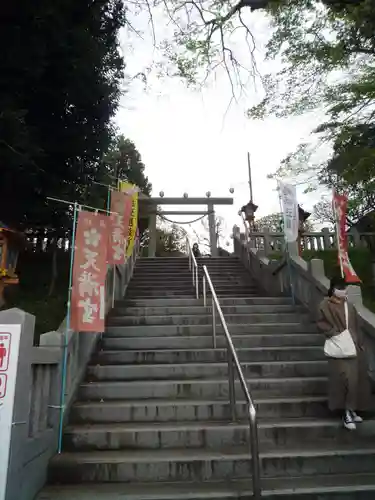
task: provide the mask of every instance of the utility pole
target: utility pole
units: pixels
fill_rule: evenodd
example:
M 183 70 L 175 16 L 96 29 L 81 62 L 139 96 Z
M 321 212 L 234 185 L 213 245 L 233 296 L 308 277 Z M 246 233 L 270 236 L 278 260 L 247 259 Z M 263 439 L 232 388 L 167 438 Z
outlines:
M 250 202 L 253 202 L 253 197 L 252 184 L 251 169 L 250 154 L 248 151 L 247 155 L 248 169 L 249 184 L 250 196 Z

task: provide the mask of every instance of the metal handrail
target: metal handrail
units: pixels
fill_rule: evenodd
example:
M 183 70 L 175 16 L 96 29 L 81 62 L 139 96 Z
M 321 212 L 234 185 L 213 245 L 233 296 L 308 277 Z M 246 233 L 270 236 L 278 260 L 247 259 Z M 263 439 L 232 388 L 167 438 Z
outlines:
M 252 465 L 253 493 L 254 500 L 260 500 L 261 496 L 260 464 L 258 434 L 257 413 L 246 382 L 241 366 L 219 302 L 209 274 L 206 266 L 203 266 L 203 292 L 204 306 L 207 307 L 206 280 L 211 291 L 212 297 L 213 342 L 213 347 L 216 348 L 216 326 L 215 307 L 219 317 L 223 328 L 227 343 L 228 380 L 229 384 L 229 394 L 232 417 L 233 422 L 237 419 L 236 414 L 236 401 L 235 388 L 234 367 L 236 368 L 237 374 L 247 403 L 248 409 L 249 426 L 251 461 Z
M 199 291 L 198 270 L 198 266 L 193 252 L 192 249 L 190 241 L 188 237 L 186 237 L 186 246 L 188 251 L 189 263 L 189 269 L 192 273 L 192 279 L 193 285 L 195 288 L 196 297 L 198 300 L 199 296 Z

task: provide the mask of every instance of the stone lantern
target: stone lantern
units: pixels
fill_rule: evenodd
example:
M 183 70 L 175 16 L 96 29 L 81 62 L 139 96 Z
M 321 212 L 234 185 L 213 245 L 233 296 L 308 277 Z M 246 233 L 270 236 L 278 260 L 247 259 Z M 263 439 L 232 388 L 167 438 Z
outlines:
M 255 213 L 258 208 L 258 206 L 253 203 L 251 199 L 248 204 L 243 206 L 240 211 L 245 214 L 245 219 L 248 223 L 250 231 L 253 229 L 254 231 L 254 223 Z
M 306 221 L 311 214 L 312 213 L 305 211 L 299 204 L 298 206 L 298 218 L 299 216 L 298 225 L 298 236 L 299 234 L 298 240 L 299 252 L 300 256 L 302 252 L 302 241 L 303 235 L 305 231 L 305 226 L 304 226 Z

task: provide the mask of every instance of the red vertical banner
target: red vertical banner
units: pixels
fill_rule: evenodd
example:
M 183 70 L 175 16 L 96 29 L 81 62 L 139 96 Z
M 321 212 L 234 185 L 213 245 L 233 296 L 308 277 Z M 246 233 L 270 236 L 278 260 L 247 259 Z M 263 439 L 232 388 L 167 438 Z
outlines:
M 121 264 L 125 263 L 125 254 L 124 249 L 125 241 L 124 220 L 125 202 L 123 194 L 117 191 L 112 191 L 111 198 L 111 204 L 110 211 L 111 209 L 110 222 L 109 246 L 108 253 L 108 263 L 112 265 Z
M 71 328 L 76 331 L 99 332 L 104 332 L 105 326 L 105 283 L 107 271 L 107 253 L 109 216 L 85 211 L 79 211 L 76 232 L 71 304 Z
M 340 195 L 335 192 L 333 194 L 333 207 L 336 223 L 338 254 L 338 259 L 343 277 L 344 277 L 347 283 L 360 283 L 361 281 L 352 266 L 348 254 L 348 238 L 346 228 L 346 223 L 348 199 L 346 195 Z
M 112 265 L 117 265 L 125 263 L 126 251 L 126 242 L 131 212 L 131 197 L 127 196 L 125 193 L 113 190 L 111 198 L 111 213 L 110 222 L 111 220 L 109 238 L 108 263 Z

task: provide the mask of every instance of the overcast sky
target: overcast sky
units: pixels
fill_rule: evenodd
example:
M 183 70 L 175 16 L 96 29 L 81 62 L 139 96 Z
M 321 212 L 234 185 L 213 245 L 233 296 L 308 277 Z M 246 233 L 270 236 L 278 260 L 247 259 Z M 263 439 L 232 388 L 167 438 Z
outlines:
M 153 196 L 163 190 L 166 196 L 182 196 L 185 191 L 191 196 L 203 196 L 210 190 L 213 196 L 230 196 L 229 188 L 234 187 L 234 205 L 229 207 L 218 207 L 216 212 L 225 217 L 228 234 L 233 225 L 240 223 L 238 209 L 249 200 L 247 165 L 247 150 L 251 155 L 254 202 L 260 206 L 257 213 L 260 217 L 279 210 L 275 181 L 268 180 L 267 175 L 275 171 L 286 154 L 292 152 L 300 142 L 308 139 L 311 131 L 319 121 L 319 117 L 310 116 L 281 120 L 273 118 L 262 121 L 250 121 L 245 114 L 247 108 L 262 98 L 261 88 L 255 89 L 252 83 L 248 85 L 246 97 L 233 104 L 226 113 L 231 94 L 228 78 L 224 71 L 220 71 L 202 92 L 190 91 L 184 83 L 176 79 L 159 79 L 150 74 L 147 89 L 140 82 L 130 85 L 128 93 L 124 96 L 117 117 L 117 123 L 121 132 L 134 141 L 146 166 L 146 172 L 153 185 Z M 142 39 L 130 32 L 122 32 L 121 43 L 129 76 L 141 71 L 160 55 L 154 49 L 151 36 L 146 28 L 145 20 L 139 15 L 135 20 L 138 28 L 143 21 Z M 257 56 L 261 71 L 276 70 L 277 66 L 261 64 L 264 54 L 263 48 L 270 32 L 267 18 L 262 13 L 255 13 L 248 17 L 259 50 Z M 299 188 L 299 200 L 305 209 L 311 209 L 314 202 L 319 200 L 321 194 L 302 195 L 303 189 Z M 174 220 L 188 220 L 192 218 L 175 216 Z

